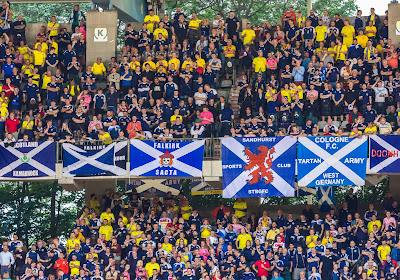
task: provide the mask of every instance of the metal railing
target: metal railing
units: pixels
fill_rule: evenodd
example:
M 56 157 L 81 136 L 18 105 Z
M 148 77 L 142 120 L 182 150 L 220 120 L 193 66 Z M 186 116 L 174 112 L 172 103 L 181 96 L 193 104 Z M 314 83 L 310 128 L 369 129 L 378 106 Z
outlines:
M 203 160 L 221 160 L 221 138 L 206 138 L 205 140 L 204 155 Z M 81 146 L 89 145 L 94 146 L 99 146 L 99 149 L 108 145 L 111 143 L 120 142 L 125 142 L 127 146 L 127 162 L 131 161 L 130 160 L 130 140 L 124 140 L 121 141 L 117 140 L 109 141 L 93 140 L 88 140 L 84 141 L 79 141 L 70 144 Z M 63 163 L 63 155 L 62 144 L 64 143 L 57 142 L 56 149 L 56 157 L 57 163 Z M 164 142 L 177 142 L 194 141 L 197 139 L 189 138 L 176 138 L 172 139 L 169 139 Z M 152 139 L 143 139 L 143 141 L 147 141 L 154 142 L 160 140 Z M 106 142 L 107 144 L 103 143 Z

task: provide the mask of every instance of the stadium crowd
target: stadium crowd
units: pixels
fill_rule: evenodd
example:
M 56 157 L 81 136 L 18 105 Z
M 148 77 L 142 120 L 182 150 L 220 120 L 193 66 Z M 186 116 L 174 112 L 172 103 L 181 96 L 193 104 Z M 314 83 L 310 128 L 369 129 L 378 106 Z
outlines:
M 190 206 L 188 199 L 181 192 L 176 198 L 169 192 L 162 198 L 156 195 L 151 198 L 146 190 L 139 196 L 135 190 L 125 197 L 108 189 L 100 201 L 94 193 L 78 217 L 67 241 L 62 243 L 58 237 L 47 241 L 41 240 L 28 244 L 15 235 L 2 243 L 0 250 L 1 279 L 36 280 L 199 280 L 306 280 L 388 280 L 399 279 L 400 244 L 398 231 L 400 208 L 389 192 L 379 207 L 383 210 L 378 213 L 372 203 L 364 214 L 358 211 L 358 200 L 351 188 L 340 210 L 329 209 L 327 213 L 316 213 L 308 206 L 295 218 L 291 212 L 285 217 L 281 209 L 273 214 L 274 219 L 264 210 L 260 216 L 247 212 L 247 203 L 238 198 L 231 209 L 222 203 L 206 217 L 201 217 L 198 211 Z
M 99 58 L 92 65 L 86 65 L 86 36 L 85 15 L 76 3 L 71 14 L 72 30 L 61 28 L 56 16 L 52 16 L 47 25 L 42 27 L 34 42 L 26 42 L 25 31 L 27 25 L 21 14 L 14 17 L 8 1 L 2 1 L 0 12 L 1 24 L 0 59 L 3 81 L 0 93 L 0 139 L 8 143 L 31 140 L 58 140 L 62 142 L 74 142 L 79 140 L 144 139 L 192 138 L 233 136 L 316 135 L 348 135 L 358 137 L 364 134 L 399 134 L 400 76 L 398 69 L 398 48 L 392 44 L 388 34 L 387 17 L 378 17 L 372 7 L 370 16 L 363 18 L 360 10 L 352 22 L 342 20 L 338 14 L 331 16 L 326 10 L 320 18 L 312 11 L 308 18 L 290 8 L 282 17 L 282 25 L 273 27 L 267 22 L 255 29 L 248 23 L 240 29 L 240 22 L 232 11 L 225 17 L 217 13 L 215 20 L 199 19 L 193 13 L 189 18 L 178 7 L 170 20 L 167 14 L 161 19 L 150 10 L 140 31 L 127 24 L 124 39 L 125 43 L 117 57 Z M 217 93 L 222 80 L 236 80 L 237 75 L 238 81 L 239 100 L 231 105 L 240 106 L 239 115 L 235 115 L 226 96 Z M 103 60 L 110 60 L 110 64 L 104 65 Z

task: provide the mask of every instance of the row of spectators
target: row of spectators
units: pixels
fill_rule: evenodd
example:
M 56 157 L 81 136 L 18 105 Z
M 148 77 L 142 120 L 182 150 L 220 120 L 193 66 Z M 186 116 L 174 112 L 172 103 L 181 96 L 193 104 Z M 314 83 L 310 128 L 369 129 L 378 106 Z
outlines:
M 4 0 L 0 16 L 8 25 L 3 27 L 0 42 L 0 59 L 4 81 L 0 95 L 0 138 L 7 142 L 34 140 L 57 140 L 71 142 L 79 140 L 103 140 L 135 138 L 153 138 L 157 139 L 238 136 L 249 137 L 283 135 L 350 135 L 355 138 L 363 134 L 399 134 L 400 78 L 398 71 L 398 50 L 387 36 L 387 17 L 382 19 L 371 10 L 371 14 L 365 19 L 360 11 L 352 23 L 335 15 L 332 19 L 326 10 L 320 18 L 313 12 L 306 18 L 299 13 L 295 14 L 292 8 L 283 17 L 283 25 L 274 27 L 265 21 L 261 28 L 254 29 L 249 22 L 240 30 L 240 22 L 231 11 L 226 18 L 218 13 L 214 21 L 201 20 L 193 13 L 189 18 L 178 7 L 172 19 L 166 15 L 161 19 L 150 10 L 140 31 L 128 24 L 125 33 L 125 44 L 118 56 L 105 65 L 101 56 L 91 65 L 86 65 L 86 30 L 84 14 L 76 4 L 71 14 L 73 33 L 59 25 L 56 15 L 37 33 L 36 42 L 26 42 L 25 32 L 26 24 L 21 14 L 14 22 L 9 3 Z M 234 67 L 240 75 L 236 90 L 240 92 L 238 104 L 236 100 L 231 108 L 226 96 L 217 93 L 222 79 L 233 79 Z M 238 116 L 232 111 L 239 105 Z
M 221 280 L 290 279 L 329 280 L 350 279 L 387 280 L 398 279 L 398 266 L 400 259 L 400 245 L 398 231 L 400 208 L 389 192 L 379 208 L 386 209 L 379 214 L 372 203 L 364 214 L 358 213 L 358 200 L 351 188 L 340 210 L 331 210 L 327 213 L 316 213 L 307 205 L 297 219 L 291 212 L 286 217 L 280 209 L 272 216 L 265 210 L 260 216 L 248 212 L 246 202 L 239 198 L 230 208 L 221 203 L 208 217 L 201 217 L 197 210 L 191 207 L 188 199 L 181 192 L 176 198 L 170 192 L 164 197 L 150 197 L 147 190 L 140 195 L 135 191 L 123 196 L 108 190 L 100 200 L 93 194 L 80 215 L 66 243 L 54 238 L 48 241 L 39 240 L 27 245 L 16 235 L 2 243 L 0 257 L 2 279 L 45 280 L 49 279 L 106 280 L 148 279 L 159 280 L 181 279 L 188 280 Z

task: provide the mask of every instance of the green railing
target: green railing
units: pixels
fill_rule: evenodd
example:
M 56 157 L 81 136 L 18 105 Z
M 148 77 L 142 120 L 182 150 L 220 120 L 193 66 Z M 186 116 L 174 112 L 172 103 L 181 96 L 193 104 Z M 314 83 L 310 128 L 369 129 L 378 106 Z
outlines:
M 205 138 L 204 156 L 204 160 L 221 160 L 221 142 L 220 138 Z M 109 145 L 103 143 L 105 142 L 98 140 L 94 140 L 92 141 L 78 141 L 74 144 L 79 146 L 82 145 L 100 145 L 98 146 L 105 145 Z M 56 155 L 57 163 L 63 163 L 63 159 L 62 144 L 64 143 L 57 142 Z M 197 139 L 189 138 L 176 138 L 172 139 L 169 139 L 164 142 L 177 142 L 192 141 Z M 117 141 L 119 140 L 115 140 L 111 142 L 126 142 L 127 148 L 127 162 L 131 161 L 130 160 L 130 140 Z M 153 139 L 143 139 L 143 141 L 149 141 L 154 142 L 158 140 Z

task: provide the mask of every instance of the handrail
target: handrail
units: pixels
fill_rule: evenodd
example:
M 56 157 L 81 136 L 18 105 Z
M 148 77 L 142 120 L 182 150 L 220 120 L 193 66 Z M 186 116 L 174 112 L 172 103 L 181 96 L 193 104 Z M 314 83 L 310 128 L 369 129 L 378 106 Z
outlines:
M 221 142 L 220 138 L 206 138 L 204 150 L 204 155 L 203 160 L 221 160 L 221 152 L 220 150 L 221 146 Z M 73 145 L 78 145 L 82 146 L 90 144 L 91 145 L 100 145 L 98 146 L 108 145 L 112 143 L 122 142 L 126 142 L 127 148 L 127 162 L 131 161 L 130 160 L 130 151 L 129 147 L 130 143 L 130 140 L 118 140 L 106 141 L 111 143 L 106 144 L 101 140 L 87 140 L 83 141 L 78 141 Z M 57 142 L 56 149 L 56 155 L 57 163 L 63 163 L 63 159 L 62 144 L 64 143 Z M 172 138 L 174 139 L 169 139 L 164 142 L 179 142 L 190 141 L 194 141 L 197 139 L 189 138 Z M 161 141 L 156 139 L 142 139 L 144 141 L 148 141 L 150 142 Z

